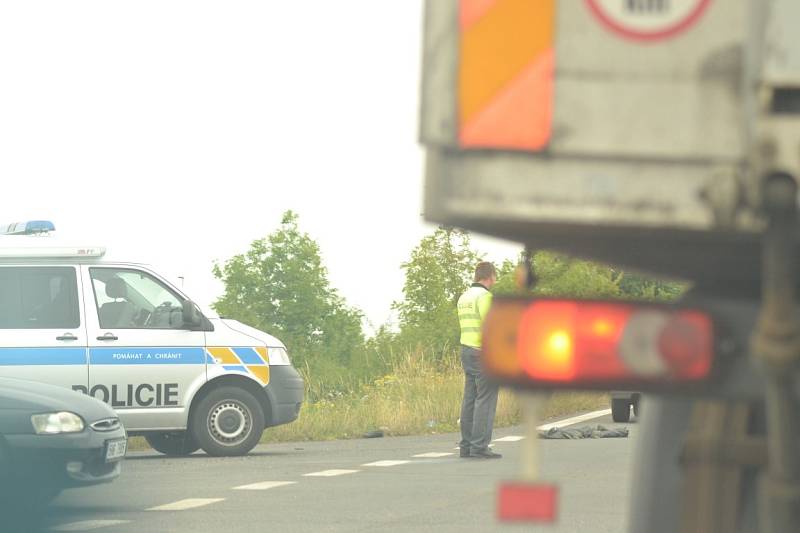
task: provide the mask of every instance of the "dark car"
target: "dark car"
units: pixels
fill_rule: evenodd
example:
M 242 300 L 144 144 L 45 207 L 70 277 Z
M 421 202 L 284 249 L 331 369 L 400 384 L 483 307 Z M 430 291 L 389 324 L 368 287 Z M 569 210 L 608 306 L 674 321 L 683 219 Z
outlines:
M 127 447 L 127 435 L 115 412 L 103 402 L 65 388 L 23 380 L 0 378 L 0 506 L 31 509 L 49 502 L 63 489 L 109 482 L 119 476 Z

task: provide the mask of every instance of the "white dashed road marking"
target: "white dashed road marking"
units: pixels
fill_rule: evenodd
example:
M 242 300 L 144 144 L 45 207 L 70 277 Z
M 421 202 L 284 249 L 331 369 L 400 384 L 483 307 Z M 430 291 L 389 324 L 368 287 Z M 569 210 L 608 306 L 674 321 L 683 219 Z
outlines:
M 342 475 L 359 472 L 359 470 L 332 469 L 323 471 L 304 474 L 304 476 L 311 477 L 330 477 Z
M 515 442 L 523 440 L 526 437 L 522 436 L 508 436 L 500 438 L 494 440 L 494 442 Z
M 427 453 L 424 453 L 411 456 L 417 458 L 437 458 L 454 455 L 453 453 L 449 452 L 431 452 Z
M 131 521 L 125 520 L 89 520 L 87 521 L 82 521 L 64 524 L 50 528 L 51 531 L 71 532 L 95 530 L 96 529 L 129 523 Z
M 364 464 L 361 466 L 387 467 L 405 464 L 411 462 L 407 460 L 381 460 L 383 461 L 378 461 L 370 463 Z
M 545 431 L 555 427 L 562 427 L 597 418 L 611 414 L 611 410 L 609 409 L 592 412 L 562 420 L 538 426 L 536 430 Z
M 190 498 L 168 504 L 147 509 L 149 511 L 177 511 L 190 509 L 218 502 L 224 500 L 224 498 Z
M 262 482 L 239 486 L 234 488 L 234 490 L 265 490 L 278 487 L 295 484 L 298 482 L 290 481 L 265 481 L 267 482 Z

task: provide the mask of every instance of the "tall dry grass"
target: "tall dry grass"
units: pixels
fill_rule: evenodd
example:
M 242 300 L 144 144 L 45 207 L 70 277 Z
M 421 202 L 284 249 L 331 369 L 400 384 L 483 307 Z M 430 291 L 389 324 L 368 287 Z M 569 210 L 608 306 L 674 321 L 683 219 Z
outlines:
M 262 437 L 262 442 L 282 442 L 358 438 L 371 431 L 380 430 L 388 436 L 457 432 L 464 382 L 463 374 L 458 356 L 454 353 L 442 360 L 433 359 L 422 349 L 407 353 L 394 363 L 390 373 L 368 382 L 355 380 L 349 381 L 338 378 L 333 385 L 324 378 L 306 374 L 307 397 L 317 400 L 304 403 L 298 420 L 288 424 L 268 429 Z M 608 406 L 608 395 L 595 393 L 559 392 L 549 397 L 542 414 L 544 419 L 557 417 Z M 520 405 L 514 392 L 501 388 L 494 427 L 505 427 L 518 424 L 521 419 Z M 149 448 L 143 438 L 133 437 L 130 443 L 131 451 Z
M 435 361 L 428 357 L 422 349 L 407 354 L 396 363 L 391 373 L 369 383 L 363 383 L 349 392 L 334 394 L 312 403 L 304 404 L 297 421 L 265 431 L 262 442 L 274 442 L 358 438 L 370 431 L 381 430 L 388 436 L 457 432 L 464 381 L 459 360 L 454 356 L 442 361 Z M 551 395 L 543 411 L 544 418 L 551 418 L 609 405 L 605 394 L 563 392 Z M 503 427 L 518 424 L 521 418 L 520 405 L 513 391 L 501 389 L 498 402 L 495 427 Z M 306 376 L 309 387 L 319 387 L 312 376 Z

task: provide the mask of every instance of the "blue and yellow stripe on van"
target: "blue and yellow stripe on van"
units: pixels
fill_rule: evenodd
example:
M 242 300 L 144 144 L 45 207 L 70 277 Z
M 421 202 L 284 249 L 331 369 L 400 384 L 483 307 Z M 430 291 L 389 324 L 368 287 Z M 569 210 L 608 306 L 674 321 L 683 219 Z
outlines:
M 204 365 L 206 361 L 206 355 L 203 347 L 172 346 L 172 347 L 9 347 L 0 348 L 0 366 L 36 366 L 95 365 Z
M 9 348 L 5 347 L 0 349 L 0 366 L 36 366 L 87 365 L 87 352 L 86 348 L 67 347 L 17 347 Z
M 270 378 L 270 371 L 268 363 L 268 356 L 266 347 L 207 347 L 207 364 L 221 364 L 226 371 L 235 372 L 239 372 L 252 375 L 263 385 L 268 385 Z
M 89 360 L 91 365 L 151 365 L 155 364 L 166 365 L 203 365 L 205 361 L 204 347 L 182 347 L 93 347 L 89 349 Z
M 264 385 L 269 384 L 270 378 L 267 349 L 263 347 L 174 347 L 167 347 L 71 347 L 8 347 L 0 348 L 0 366 L 31 366 L 94 365 L 194 365 L 213 364 L 221 365 L 225 371 L 248 374 Z

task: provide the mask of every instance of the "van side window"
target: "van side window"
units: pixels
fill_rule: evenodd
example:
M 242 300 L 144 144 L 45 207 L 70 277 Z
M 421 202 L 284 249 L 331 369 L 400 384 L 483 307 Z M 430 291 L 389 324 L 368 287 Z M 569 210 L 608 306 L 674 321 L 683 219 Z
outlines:
M 104 329 L 183 329 L 182 300 L 164 284 L 144 271 L 108 268 L 89 268 L 97 306 L 100 327 Z
M 79 310 L 76 271 L 71 267 L 1 267 L 0 272 L 0 329 L 73 329 L 80 326 L 80 314 Z

